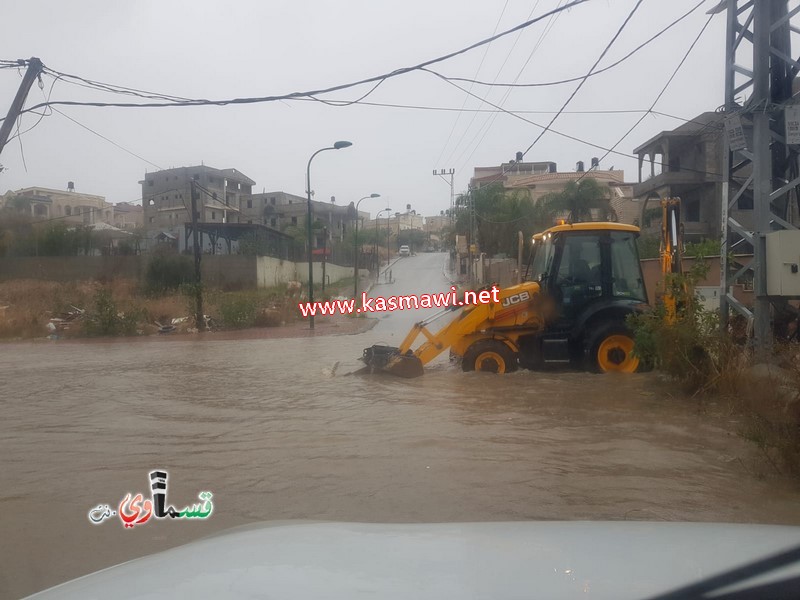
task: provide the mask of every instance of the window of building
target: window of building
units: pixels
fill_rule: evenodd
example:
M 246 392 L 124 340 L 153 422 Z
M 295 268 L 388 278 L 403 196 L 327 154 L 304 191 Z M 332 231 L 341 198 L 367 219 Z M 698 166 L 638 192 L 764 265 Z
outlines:
M 253 222 L 252 220 L 248 220 L 248 224 L 252 224 Z
M 150 206 L 154 206 L 155 203 L 154 198 L 149 198 L 147 202 L 147 205 Z
M 699 199 L 691 199 L 685 202 L 685 220 L 688 222 L 700 222 L 700 203 Z
M 270 203 L 273 205 L 276 205 L 276 199 L 275 197 L 271 197 L 270 199 Z
M 216 215 L 215 211 L 212 211 L 211 214 L 211 219 L 215 221 Z
M 215 192 L 212 193 L 212 197 L 215 201 L 217 198 L 217 193 Z
M 153 187 L 154 185 L 154 181 L 155 180 L 152 179 L 148 180 L 148 185 L 149 187 Z
M 273 218 L 271 219 L 270 220 L 270 224 L 273 228 L 274 227 L 277 225 L 277 219 Z
M 68 205 L 66 205 L 65 208 L 65 213 L 67 216 L 71 216 L 72 214 L 72 207 Z
M 250 199 L 248 200 L 247 201 L 247 208 L 252 208 L 252 200 Z
M 152 216 L 149 217 L 149 222 L 152 223 L 154 223 L 154 217 Z
M 292 225 L 297 225 L 297 217 L 292 217 L 291 220 Z

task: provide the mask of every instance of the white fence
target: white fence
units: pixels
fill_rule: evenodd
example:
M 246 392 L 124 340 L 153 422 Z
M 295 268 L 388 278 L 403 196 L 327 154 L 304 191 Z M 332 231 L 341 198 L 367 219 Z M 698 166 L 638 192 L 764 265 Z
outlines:
M 257 284 L 259 288 L 265 288 L 285 285 L 288 281 L 298 281 L 306 284 L 308 280 L 308 262 L 298 263 L 271 257 L 259 256 L 257 260 Z M 354 271 L 353 267 L 344 267 L 326 262 L 325 269 L 326 283 L 334 283 L 349 277 L 353 277 Z M 322 262 L 313 262 L 313 275 L 315 284 L 322 283 Z M 361 276 L 368 275 L 369 271 L 365 269 L 359 269 Z

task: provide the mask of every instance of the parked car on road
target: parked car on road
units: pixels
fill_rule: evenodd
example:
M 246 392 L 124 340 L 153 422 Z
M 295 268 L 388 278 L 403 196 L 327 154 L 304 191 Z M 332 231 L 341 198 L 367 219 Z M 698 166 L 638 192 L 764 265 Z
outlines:
M 404 245 L 400 247 L 399 251 L 399 255 L 402 257 L 407 257 L 411 254 L 409 246 L 405 245 Z

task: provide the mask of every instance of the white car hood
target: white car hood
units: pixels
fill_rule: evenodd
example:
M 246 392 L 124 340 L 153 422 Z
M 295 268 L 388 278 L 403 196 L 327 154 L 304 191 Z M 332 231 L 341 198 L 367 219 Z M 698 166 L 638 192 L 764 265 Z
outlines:
M 537 598 L 638 599 L 665 592 L 800 545 L 800 527 L 682 523 L 611 522 L 607 523 L 575 521 L 447 524 L 274 523 L 238 529 L 97 572 L 32 596 L 38 599 L 125 599 L 190 598 L 348 599 L 358 597 L 402 599 Z M 770 575 L 771 580 L 800 575 L 800 566 L 792 565 Z

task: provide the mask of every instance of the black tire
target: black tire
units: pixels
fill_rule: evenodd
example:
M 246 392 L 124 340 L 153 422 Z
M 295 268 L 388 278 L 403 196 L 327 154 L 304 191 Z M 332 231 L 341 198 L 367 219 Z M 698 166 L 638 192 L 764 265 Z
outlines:
M 633 354 L 634 340 L 633 332 L 623 323 L 618 321 L 601 323 L 593 330 L 588 338 L 587 349 L 587 367 L 591 370 L 601 373 L 610 372 L 622 372 L 631 373 L 639 371 L 641 366 L 641 360 Z
M 516 371 L 518 367 L 518 355 L 500 340 L 487 339 L 473 343 L 466 351 L 462 361 L 462 371 L 483 371 L 497 373 L 508 373 Z

